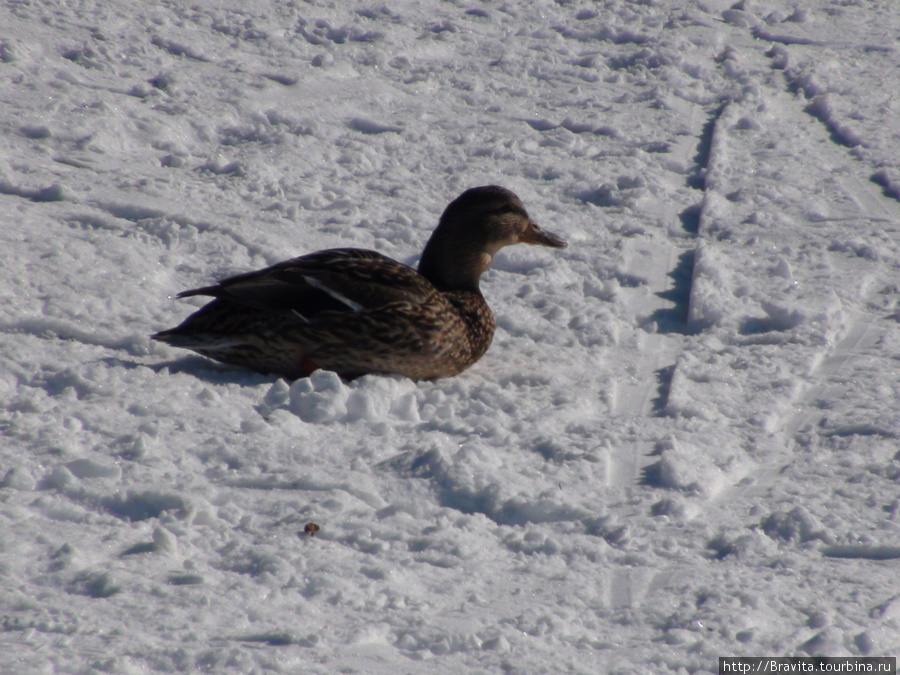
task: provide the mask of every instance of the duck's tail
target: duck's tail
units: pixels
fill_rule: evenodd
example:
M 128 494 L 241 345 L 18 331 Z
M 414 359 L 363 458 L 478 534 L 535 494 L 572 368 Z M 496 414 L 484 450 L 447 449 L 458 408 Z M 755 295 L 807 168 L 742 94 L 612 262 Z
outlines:
M 229 349 L 243 345 L 245 341 L 237 337 L 201 332 L 191 332 L 187 334 L 178 331 L 178 327 L 158 332 L 150 336 L 151 340 L 159 341 L 175 347 L 197 351 L 202 350 L 211 352 Z

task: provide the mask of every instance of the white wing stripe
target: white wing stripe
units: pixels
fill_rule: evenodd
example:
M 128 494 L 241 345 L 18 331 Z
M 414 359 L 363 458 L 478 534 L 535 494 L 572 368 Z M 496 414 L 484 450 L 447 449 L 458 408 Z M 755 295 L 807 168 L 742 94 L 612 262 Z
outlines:
M 351 300 L 338 292 L 331 289 L 316 279 L 305 275 L 303 275 L 304 280 L 311 286 L 326 293 L 333 298 L 343 303 L 353 310 L 357 312 L 363 309 L 362 305 Z

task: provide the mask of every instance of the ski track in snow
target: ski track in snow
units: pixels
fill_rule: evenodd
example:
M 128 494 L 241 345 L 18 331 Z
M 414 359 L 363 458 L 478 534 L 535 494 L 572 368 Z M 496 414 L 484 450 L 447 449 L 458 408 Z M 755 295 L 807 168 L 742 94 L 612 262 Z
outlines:
M 863 352 L 885 342 L 887 335 L 895 329 L 893 318 L 879 320 L 870 312 L 844 314 L 842 330 L 825 343 L 823 351 L 813 354 L 808 378 L 810 382 L 796 398 L 787 402 L 795 412 L 780 415 L 773 428 L 792 443 L 799 432 L 817 434 L 816 427 L 821 427 L 827 415 L 820 411 L 823 403 L 839 397 L 841 385 L 830 385 L 831 381 L 852 377 L 850 373 Z M 851 222 L 858 219 L 889 224 L 889 236 L 895 247 L 898 243 L 895 224 L 900 220 L 900 209 L 895 201 L 879 194 L 873 189 L 872 182 L 862 180 L 853 173 L 841 173 L 839 180 L 840 189 L 854 206 L 848 209 L 841 204 L 835 206 L 842 214 L 827 220 Z M 886 270 L 871 277 L 856 281 L 856 290 L 863 300 L 871 300 L 872 288 L 883 289 L 894 276 L 893 270 Z M 811 115 L 823 123 L 836 146 L 847 146 L 835 132 L 834 123 L 822 119 L 808 106 L 801 111 L 797 109 L 792 114 L 802 122 L 803 113 Z M 748 484 L 755 486 L 763 485 L 784 471 L 787 466 L 776 466 L 754 471 L 754 477 Z M 746 489 L 734 489 L 744 482 L 745 476 L 739 474 L 734 487 L 725 490 L 714 499 L 716 507 L 721 508 L 724 500 L 735 498 L 739 494 L 746 499 Z M 878 430 L 862 426 L 842 430 L 828 430 L 828 434 L 879 434 Z M 714 130 L 711 154 L 714 162 L 716 152 L 728 152 L 717 149 L 717 140 L 722 146 L 729 144 L 725 134 L 717 134 Z M 828 153 L 833 156 L 843 154 L 843 148 L 836 147 Z M 707 180 L 715 185 L 717 176 L 707 173 Z M 782 114 L 789 111 L 779 108 Z M 893 432 L 885 432 L 889 438 Z
M 896 655 L 900 648 L 898 460 L 900 201 L 897 107 L 898 10 L 889 3 L 634 3 L 614 1 L 494 7 L 429 2 L 402 8 L 259 2 L 173 6 L 11 3 L 0 8 L 0 198 L 4 211 L 4 304 L 0 312 L 0 549 L 3 553 L 0 670 L 15 672 L 712 672 L 725 655 Z M 324 372 L 293 383 L 241 372 L 146 341 L 148 334 L 178 322 L 196 305 L 170 300 L 178 291 L 318 248 L 373 247 L 412 265 L 444 205 L 467 186 L 499 182 L 519 192 L 533 217 L 571 242 L 565 253 L 514 247 L 498 256 L 482 287 L 499 323 L 494 344 L 483 361 L 458 378 L 429 383 L 370 376 L 348 384 Z

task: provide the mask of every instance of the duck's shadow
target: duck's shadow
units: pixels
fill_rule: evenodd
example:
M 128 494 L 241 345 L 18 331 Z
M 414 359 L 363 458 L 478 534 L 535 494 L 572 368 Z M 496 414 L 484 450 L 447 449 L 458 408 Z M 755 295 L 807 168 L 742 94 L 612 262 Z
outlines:
M 171 374 L 188 374 L 201 381 L 211 384 L 236 384 L 244 386 L 254 386 L 273 383 L 279 378 L 271 375 L 264 375 L 217 363 L 200 356 L 186 356 L 182 358 L 149 364 L 115 357 L 109 357 L 99 360 L 108 365 L 127 369 L 148 368 L 158 375 L 164 371 Z

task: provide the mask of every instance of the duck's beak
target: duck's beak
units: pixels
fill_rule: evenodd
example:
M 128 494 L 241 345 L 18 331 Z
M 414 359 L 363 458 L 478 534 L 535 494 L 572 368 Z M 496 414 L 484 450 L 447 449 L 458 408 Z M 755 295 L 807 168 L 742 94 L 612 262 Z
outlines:
M 538 226 L 534 221 L 529 220 L 528 226 L 523 233 L 519 235 L 518 241 L 522 243 L 546 246 L 556 248 L 563 248 L 567 247 L 567 242 L 556 235 L 545 231 Z

